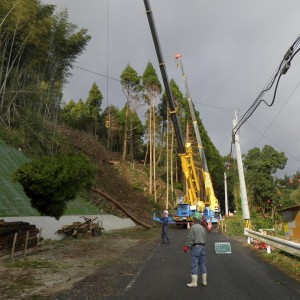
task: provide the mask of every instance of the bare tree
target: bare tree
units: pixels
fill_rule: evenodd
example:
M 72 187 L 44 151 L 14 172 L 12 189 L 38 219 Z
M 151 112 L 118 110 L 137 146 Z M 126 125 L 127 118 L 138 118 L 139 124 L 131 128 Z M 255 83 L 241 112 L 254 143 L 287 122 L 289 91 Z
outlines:
M 162 88 L 155 70 L 152 64 L 149 62 L 147 65 L 142 77 L 142 82 L 144 87 L 145 93 L 145 99 L 149 106 L 149 117 L 148 121 L 149 127 L 148 126 L 149 140 L 150 171 L 149 188 L 149 193 L 153 194 L 154 191 L 155 202 L 156 200 L 156 182 L 155 184 L 156 174 L 155 164 L 156 158 L 156 125 L 156 99 L 161 95 Z

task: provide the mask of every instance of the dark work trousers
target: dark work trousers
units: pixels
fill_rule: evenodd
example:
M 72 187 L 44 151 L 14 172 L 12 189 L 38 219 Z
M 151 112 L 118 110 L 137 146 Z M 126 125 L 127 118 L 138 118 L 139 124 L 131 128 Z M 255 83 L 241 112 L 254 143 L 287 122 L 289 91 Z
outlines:
M 163 224 L 162 227 L 161 238 L 163 243 L 169 243 L 169 238 L 167 233 L 168 225 L 169 224 Z
M 192 246 L 190 251 L 191 257 L 191 274 L 196 275 L 198 275 L 199 269 L 201 274 L 206 274 L 207 272 L 206 266 L 205 247 L 202 245 L 194 245 L 196 246 Z

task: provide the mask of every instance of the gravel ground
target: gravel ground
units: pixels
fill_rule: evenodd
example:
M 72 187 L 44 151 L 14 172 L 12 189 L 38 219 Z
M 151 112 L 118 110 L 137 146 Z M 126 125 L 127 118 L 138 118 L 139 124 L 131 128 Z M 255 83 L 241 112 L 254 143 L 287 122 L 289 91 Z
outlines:
M 104 299 L 110 296 L 116 296 L 122 294 L 127 286 L 131 281 L 158 244 L 160 235 L 160 227 L 149 230 L 139 227 L 129 230 L 124 230 L 103 234 L 102 236 L 89 239 L 66 240 L 58 242 L 44 243 L 36 253 L 26 256 L 19 256 L 15 258 L 1 258 L 0 263 L 0 299 L 11 300 L 26 299 L 67 300 L 81 300 Z

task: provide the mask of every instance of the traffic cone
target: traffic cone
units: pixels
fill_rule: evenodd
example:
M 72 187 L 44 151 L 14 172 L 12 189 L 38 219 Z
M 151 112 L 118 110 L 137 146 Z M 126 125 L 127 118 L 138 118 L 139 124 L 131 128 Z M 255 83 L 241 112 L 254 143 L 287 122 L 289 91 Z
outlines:
M 187 225 L 187 229 L 190 229 L 190 223 L 188 221 Z

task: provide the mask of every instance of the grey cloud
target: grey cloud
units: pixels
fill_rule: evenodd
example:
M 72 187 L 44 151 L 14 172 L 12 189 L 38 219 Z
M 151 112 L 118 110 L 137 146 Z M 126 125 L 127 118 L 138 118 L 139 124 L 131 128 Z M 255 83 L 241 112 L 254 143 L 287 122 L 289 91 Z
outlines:
M 184 65 L 192 97 L 210 137 L 222 155 L 227 155 L 230 149 L 232 122 L 235 113 L 228 111 L 237 109 L 240 117 L 250 107 L 277 67 L 286 51 L 300 33 L 300 0 L 226 0 L 149 0 L 152 8 L 169 78 L 174 78 L 184 92 L 180 70 L 176 68 L 173 56 L 177 53 L 182 53 Z M 77 65 L 105 75 L 108 67 L 108 75 L 117 79 L 128 62 L 141 74 L 149 60 L 159 69 L 143 2 L 138 0 L 42 0 L 42 2 L 57 5 L 58 10 L 68 8 L 70 21 L 81 27 L 87 28 L 93 39 L 85 52 L 78 60 Z M 247 123 L 241 128 L 240 135 L 241 148 L 244 153 L 254 147 L 262 147 L 266 144 L 270 144 L 280 151 L 284 151 L 289 159 L 285 172 L 290 175 L 300 169 L 300 135 L 298 117 L 300 105 L 298 88 L 288 100 L 300 80 L 300 55 L 294 59 L 290 70 L 281 80 L 274 105 L 270 108 L 263 105 L 259 106 Z M 122 107 L 126 101 L 116 80 L 107 82 L 106 78 L 87 73 L 79 69 L 73 68 L 73 76 L 64 91 L 65 100 L 86 98 L 91 85 L 96 80 L 105 96 L 104 103 L 112 104 Z M 266 95 L 269 102 L 273 95 L 272 91 Z M 109 10 L 109 23 L 107 23 L 107 14 Z M 221 108 L 213 108 L 205 105 L 215 106 Z M 260 135 L 268 128 L 265 135 Z

